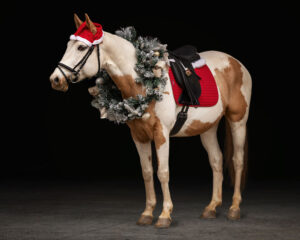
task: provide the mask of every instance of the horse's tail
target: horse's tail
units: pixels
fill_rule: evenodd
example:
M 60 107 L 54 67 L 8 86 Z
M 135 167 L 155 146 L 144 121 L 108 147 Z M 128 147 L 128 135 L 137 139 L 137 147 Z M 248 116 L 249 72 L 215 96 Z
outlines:
M 225 140 L 224 153 L 225 165 L 225 169 L 227 169 L 230 179 L 231 185 L 234 186 L 235 180 L 235 173 L 233 161 L 233 153 L 234 151 L 233 146 L 233 142 L 230 124 L 228 120 L 225 117 Z M 243 190 L 245 186 L 246 182 L 248 166 L 248 135 L 246 131 L 246 135 L 244 149 L 244 161 L 242 174 L 241 179 L 241 190 Z

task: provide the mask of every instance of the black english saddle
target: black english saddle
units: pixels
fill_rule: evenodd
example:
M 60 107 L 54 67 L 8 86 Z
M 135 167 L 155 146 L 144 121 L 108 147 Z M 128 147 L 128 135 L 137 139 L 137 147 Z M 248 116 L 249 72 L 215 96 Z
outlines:
M 195 72 L 192 63 L 200 59 L 200 56 L 197 51 L 196 47 L 190 45 L 186 45 L 179 48 L 173 51 L 169 51 L 169 58 L 171 67 L 174 77 L 176 81 L 183 91 L 181 95 L 178 100 L 180 104 L 187 105 L 196 105 L 200 104 L 198 100 L 201 94 L 201 87 L 199 82 L 200 78 Z

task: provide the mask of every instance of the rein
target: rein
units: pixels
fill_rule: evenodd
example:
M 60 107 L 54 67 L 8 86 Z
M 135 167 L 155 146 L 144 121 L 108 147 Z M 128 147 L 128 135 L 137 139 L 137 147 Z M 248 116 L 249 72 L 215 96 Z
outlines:
M 72 68 L 67 65 L 63 63 L 59 62 L 57 67 L 63 75 L 67 82 L 69 79 L 69 82 L 74 83 L 78 83 L 78 76 L 80 71 L 83 67 L 92 53 L 95 47 L 93 44 L 88 50 L 87 52 L 79 62 Z M 98 43 L 97 46 L 97 52 L 98 66 L 98 70 L 96 76 L 99 76 L 100 74 L 100 47 Z M 72 80 L 68 78 L 63 70 L 63 68 L 69 71 L 75 76 L 74 80 Z M 77 66 L 79 68 L 76 70 Z

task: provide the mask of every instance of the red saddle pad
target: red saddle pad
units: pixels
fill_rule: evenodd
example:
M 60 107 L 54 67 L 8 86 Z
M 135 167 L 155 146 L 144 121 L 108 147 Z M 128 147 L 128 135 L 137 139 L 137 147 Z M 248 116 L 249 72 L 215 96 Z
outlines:
M 210 70 L 207 65 L 204 65 L 203 67 L 197 68 L 194 69 L 196 73 L 201 79 L 199 80 L 201 87 L 201 94 L 198 100 L 200 104 L 198 105 L 191 105 L 191 107 L 208 107 L 213 106 L 217 103 L 218 99 L 218 92 L 215 80 Z M 172 70 L 169 67 L 169 75 L 171 82 L 172 88 L 175 101 L 178 105 L 182 105 L 183 104 L 179 104 L 178 100 L 182 92 L 182 90 L 175 80 Z

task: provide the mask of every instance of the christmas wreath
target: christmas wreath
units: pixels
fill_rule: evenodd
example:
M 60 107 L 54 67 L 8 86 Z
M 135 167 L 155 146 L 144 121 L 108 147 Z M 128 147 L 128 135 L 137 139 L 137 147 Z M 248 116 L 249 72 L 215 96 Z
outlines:
M 115 34 L 129 41 L 134 45 L 136 52 L 137 64 L 136 62 L 135 70 L 138 76 L 135 80 L 137 84 L 142 84 L 146 90 L 145 96 L 139 95 L 125 99 L 123 99 L 121 93 L 109 75 L 105 70 L 101 71 L 100 76 L 96 81 L 97 95 L 95 95 L 91 105 L 100 111 L 104 109 L 107 115 L 106 118 L 116 123 L 124 123 L 129 120 L 140 118 L 144 115 L 146 109 L 153 100 L 161 101 L 163 97 L 163 93 L 166 83 L 167 78 L 164 72 L 159 76 L 154 74 L 153 70 L 159 61 L 164 61 L 164 55 L 166 52 L 166 45 L 162 45 L 156 38 L 142 37 L 137 37 L 135 27 L 127 27 L 117 31 Z

